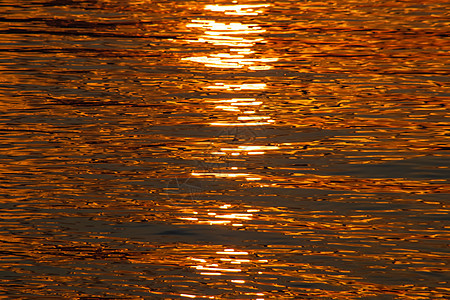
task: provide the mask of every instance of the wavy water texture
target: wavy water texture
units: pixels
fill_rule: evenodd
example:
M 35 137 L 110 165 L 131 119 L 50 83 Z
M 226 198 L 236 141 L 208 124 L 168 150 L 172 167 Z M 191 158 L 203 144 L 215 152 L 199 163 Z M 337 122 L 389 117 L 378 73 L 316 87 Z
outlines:
M 366 0 L 318 1 L 213 1 L 3 0 L 0 9 L 0 298 L 43 299 L 55 298 L 82 299 L 450 299 L 449 278 L 449 112 L 449 17 L 447 0 L 370 1 Z

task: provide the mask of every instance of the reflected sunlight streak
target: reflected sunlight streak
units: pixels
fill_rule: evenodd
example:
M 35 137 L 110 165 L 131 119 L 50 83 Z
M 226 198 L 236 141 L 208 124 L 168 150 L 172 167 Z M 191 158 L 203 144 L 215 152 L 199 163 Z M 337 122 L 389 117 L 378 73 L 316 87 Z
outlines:
M 234 22 L 228 24 L 218 22 L 211 20 L 206 20 L 200 19 L 198 20 L 193 20 L 186 26 L 189 28 L 198 28 L 203 29 L 204 34 L 199 37 L 195 40 L 190 39 L 185 41 L 192 43 L 209 43 L 218 46 L 223 46 L 236 47 L 229 49 L 230 53 L 217 53 L 206 56 L 194 56 L 182 58 L 181 60 L 202 63 L 207 67 L 220 68 L 242 68 L 246 67 L 251 70 L 267 70 L 272 68 L 272 66 L 265 64 L 278 61 L 278 58 L 247 58 L 243 55 L 251 55 L 255 53 L 249 47 L 253 46 L 257 43 L 266 43 L 264 39 L 258 36 L 267 31 L 257 24 L 245 24 Z M 248 35 L 257 35 L 254 37 L 241 37 Z M 231 52 L 237 52 L 237 54 L 231 54 Z
M 265 4 L 243 5 L 219 5 L 215 4 L 217 5 L 206 5 L 205 8 L 207 10 L 219 12 L 222 12 L 227 15 L 258 15 L 258 14 L 263 12 L 264 11 L 260 8 L 265 8 L 270 6 L 269 4 Z
M 215 85 L 213 86 L 208 86 L 205 88 L 214 89 L 221 89 L 238 91 L 241 90 L 261 90 L 266 89 L 267 84 L 261 83 L 251 83 L 238 84 L 230 85 L 222 83 L 215 83 Z

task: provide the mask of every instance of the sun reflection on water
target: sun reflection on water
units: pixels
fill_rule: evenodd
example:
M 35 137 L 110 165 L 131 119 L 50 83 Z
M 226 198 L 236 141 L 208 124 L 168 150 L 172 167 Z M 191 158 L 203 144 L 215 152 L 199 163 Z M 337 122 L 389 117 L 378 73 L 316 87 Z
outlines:
M 251 90 L 262 90 L 266 89 L 267 85 L 268 84 L 262 83 L 252 83 L 234 84 L 216 83 L 213 85 L 206 86 L 206 88 L 211 89 L 228 90 L 232 91 Z
M 231 248 L 226 248 L 215 252 L 215 257 L 203 258 L 190 257 L 186 258 L 194 264 L 190 267 L 195 270 L 200 274 L 208 278 L 221 277 L 226 281 L 238 285 L 242 285 L 247 283 L 250 269 L 261 264 L 265 264 L 269 262 L 267 259 L 257 259 L 247 251 L 242 251 Z M 261 298 L 266 294 L 259 292 L 254 292 L 248 293 L 245 294 L 256 296 L 256 299 L 265 299 Z
M 187 209 L 183 210 L 183 215 L 178 218 L 180 220 L 186 221 L 191 223 L 207 225 L 226 225 L 234 227 L 240 227 L 244 226 L 254 219 L 255 214 L 260 212 L 260 209 L 247 207 L 243 211 L 239 211 L 240 208 L 230 204 L 223 204 L 206 209 L 200 210 L 195 210 Z M 219 175 L 224 175 L 225 178 L 234 177 L 244 177 L 250 174 L 217 174 L 217 177 L 222 177 Z M 202 176 L 202 174 L 197 174 L 193 176 Z M 210 176 L 215 174 L 207 174 Z M 228 176 L 230 175 L 236 175 L 234 176 Z
M 203 18 L 201 19 L 192 19 L 186 26 L 193 30 L 198 30 L 198 36 L 192 39 L 185 40 L 189 43 L 211 44 L 217 47 L 221 47 L 220 51 L 209 55 L 184 57 L 181 61 L 188 61 L 202 64 L 208 68 L 232 68 L 254 70 L 267 70 L 272 68 L 270 62 L 276 62 L 279 58 L 269 57 L 262 57 L 252 48 L 257 44 L 262 44 L 266 42 L 263 35 L 267 30 L 255 23 L 245 23 L 233 21 L 227 22 Z M 209 123 L 210 126 L 224 128 L 226 136 L 233 136 L 240 130 L 241 138 L 233 137 L 244 140 L 239 144 L 217 146 L 211 145 L 207 152 L 210 156 L 209 163 L 216 161 L 225 161 L 240 158 L 244 160 L 248 156 L 258 156 L 280 149 L 275 145 L 258 145 L 252 130 L 274 124 L 275 120 L 268 116 L 263 100 L 251 96 L 245 97 L 208 99 L 204 102 L 216 104 L 214 108 L 229 114 L 218 120 Z M 227 162 L 228 167 L 201 167 L 191 172 L 191 176 L 198 178 L 209 177 L 234 180 L 244 179 L 248 181 L 260 181 L 262 176 L 238 171 L 244 168 L 231 165 Z M 270 4 L 240 5 L 206 5 L 203 9 L 228 15 L 257 15 L 263 12 Z M 222 82 L 215 82 L 214 84 L 206 85 L 204 89 L 221 92 L 263 91 L 267 88 L 267 84 L 263 82 L 244 83 Z M 230 222 L 213 220 L 210 224 L 224 224 Z
M 270 6 L 269 4 L 261 4 L 245 5 L 241 5 L 235 4 L 233 5 L 207 5 L 205 6 L 205 10 L 215 11 L 218 12 L 222 12 L 226 15 L 257 15 L 264 12 L 264 10 L 263 9 Z
M 250 70 L 268 70 L 273 67 L 266 63 L 278 61 L 278 58 L 270 57 L 255 57 L 255 51 L 250 49 L 257 43 L 261 44 L 267 42 L 260 35 L 267 31 L 257 24 L 245 24 L 238 22 L 225 23 L 212 20 L 195 19 L 185 26 L 189 28 L 197 28 L 204 31 L 197 39 L 185 40 L 189 43 L 209 43 L 215 46 L 225 46 L 229 47 L 226 52 L 213 53 L 207 56 L 194 56 L 182 58 L 182 60 L 201 63 L 206 67 L 219 68 L 247 68 Z M 220 11 L 221 7 L 225 11 L 229 10 L 230 6 L 223 7 L 219 6 L 206 6 L 215 11 Z M 238 12 L 242 11 L 243 6 L 236 6 L 235 11 Z M 251 7 L 247 7 L 248 12 L 255 13 Z M 263 7 L 269 6 L 265 4 Z

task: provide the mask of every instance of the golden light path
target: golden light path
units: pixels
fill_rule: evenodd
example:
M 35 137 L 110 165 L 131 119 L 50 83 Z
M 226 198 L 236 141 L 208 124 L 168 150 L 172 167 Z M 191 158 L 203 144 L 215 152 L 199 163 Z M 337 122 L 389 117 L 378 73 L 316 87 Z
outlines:
M 216 257 L 214 259 L 206 258 L 187 257 L 195 264 L 190 267 L 204 276 L 225 276 L 230 277 L 229 282 L 236 284 L 244 284 L 248 281 L 245 280 L 245 271 L 251 265 L 255 266 L 255 265 L 268 263 L 268 259 L 255 259 L 251 257 L 249 252 L 245 251 L 240 251 L 233 248 L 227 248 L 215 252 Z M 181 296 L 189 298 L 200 298 L 219 299 L 213 296 L 201 296 L 189 294 L 181 294 Z M 257 297 L 257 299 L 263 300 L 264 293 L 254 292 L 250 294 Z M 235 279 L 231 279 L 234 274 Z
M 231 84 L 219 83 L 215 83 L 215 85 L 211 85 L 206 87 L 206 88 L 211 89 L 219 89 L 232 91 L 251 90 L 262 90 L 266 89 L 267 84 L 261 83 L 253 83 L 235 84 L 229 85 Z
M 262 4 L 244 5 L 240 5 L 234 4 L 236 5 L 207 5 L 205 6 L 205 10 L 215 11 L 220 12 L 222 12 L 227 15 L 257 15 L 263 12 L 262 8 L 265 8 L 271 6 L 268 4 Z
M 206 19 L 195 19 L 186 24 L 188 28 L 198 29 L 202 31 L 197 39 L 185 40 L 190 43 L 204 43 L 216 46 L 228 46 L 228 52 L 213 53 L 207 56 L 194 56 L 182 58 L 181 60 L 202 63 L 205 67 L 218 68 L 235 68 L 239 69 L 246 68 L 250 70 L 265 70 L 273 68 L 268 63 L 277 61 L 277 58 L 265 58 L 254 57 L 255 51 L 251 48 L 257 43 L 266 43 L 262 35 L 266 30 L 256 23 L 246 24 L 238 22 L 225 23 Z M 234 98 L 230 99 L 223 99 L 205 100 L 218 104 L 214 107 L 223 111 L 234 113 L 233 120 L 210 122 L 211 126 L 230 128 L 238 128 L 270 125 L 275 122 L 270 116 L 262 115 L 260 111 L 264 106 L 264 102 L 255 98 Z M 222 156 L 261 155 L 269 151 L 280 149 L 276 146 L 248 145 L 241 145 L 236 147 L 223 147 L 211 152 L 211 155 Z M 203 9 L 218 12 L 222 12 L 228 15 L 256 15 L 263 12 L 263 8 L 269 7 L 269 4 L 256 4 L 254 5 L 206 5 Z M 226 171 L 221 170 L 221 172 L 200 170 L 192 172 L 191 175 L 197 177 L 244 178 L 249 181 L 261 180 L 260 177 L 248 173 L 236 172 L 237 166 Z M 247 83 L 233 84 L 220 82 L 204 87 L 211 90 L 236 91 L 261 91 L 267 89 L 267 83 Z
M 189 28 L 198 28 L 204 32 L 195 40 L 186 40 L 190 43 L 209 43 L 218 46 L 229 46 L 228 52 L 224 52 L 214 53 L 207 56 L 195 56 L 183 58 L 182 60 L 190 61 L 204 64 L 205 67 L 222 68 L 234 68 L 238 69 L 247 67 L 250 70 L 267 70 L 273 67 L 265 63 L 276 62 L 278 58 L 257 58 L 252 56 L 255 52 L 250 49 L 257 43 L 265 43 L 266 41 L 259 35 L 267 31 L 257 24 L 244 24 L 237 22 L 227 23 L 217 22 L 213 20 L 207 20 L 201 19 L 199 20 L 193 20 L 186 26 Z M 220 7 L 225 11 L 229 10 L 230 6 L 223 7 L 215 5 L 213 11 L 221 11 Z M 241 11 L 242 6 L 238 6 L 234 11 Z
M 228 47 L 227 51 L 221 48 L 220 52 L 199 56 L 193 56 L 182 58 L 182 60 L 200 64 L 209 68 L 260 70 L 267 70 L 273 67 L 267 64 L 279 60 L 273 57 L 257 57 L 257 53 L 252 48 L 258 43 L 262 44 L 266 42 L 261 35 L 267 31 L 257 24 L 245 24 L 238 22 L 227 23 L 204 19 L 191 20 L 187 27 L 192 29 L 201 31 L 198 38 L 186 40 L 187 42 L 209 44 L 219 47 Z M 275 123 L 273 119 L 262 111 L 264 107 L 264 101 L 251 97 L 235 97 L 237 98 L 213 99 L 204 102 L 215 104 L 215 109 L 231 114 L 228 120 L 211 122 L 210 126 L 233 129 L 244 128 L 248 129 L 260 126 L 265 126 Z M 189 259 L 197 264 L 190 267 L 203 276 L 229 276 L 234 274 L 238 275 L 244 271 L 238 266 L 251 262 L 250 259 L 239 257 L 248 256 L 249 252 L 232 249 L 226 249 L 215 253 L 221 256 L 220 260 L 208 263 L 207 259 L 190 257 Z M 214 211 L 210 209 L 206 212 L 199 213 L 198 211 L 184 212 L 185 217 L 179 217 L 180 220 L 201 224 L 240 227 L 244 226 L 243 222 L 250 222 L 253 218 L 253 213 L 259 212 L 259 209 L 249 209 L 241 213 L 225 213 L 232 206 L 224 203 Z M 269 151 L 280 150 L 277 145 L 258 145 L 250 140 L 238 145 L 219 146 L 209 151 L 213 160 L 219 161 L 229 158 L 262 155 Z M 238 171 L 246 166 L 232 166 L 227 168 L 216 168 L 212 170 L 195 170 L 190 174 L 195 178 L 211 178 L 235 180 L 258 181 L 262 179 L 259 175 Z M 269 4 L 260 4 L 258 5 L 206 5 L 203 9 L 215 12 L 221 12 L 227 15 L 259 15 Z M 268 86 L 264 83 L 219 83 L 205 86 L 207 90 L 228 92 L 253 91 L 264 91 Z M 240 275 L 229 280 L 234 284 L 246 284 L 245 276 Z M 189 298 L 207 298 L 207 296 L 200 296 L 188 294 L 180 295 Z M 252 293 L 259 299 L 263 299 L 264 293 Z M 253 263 L 269 262 L 266 260 L 259 260 Z

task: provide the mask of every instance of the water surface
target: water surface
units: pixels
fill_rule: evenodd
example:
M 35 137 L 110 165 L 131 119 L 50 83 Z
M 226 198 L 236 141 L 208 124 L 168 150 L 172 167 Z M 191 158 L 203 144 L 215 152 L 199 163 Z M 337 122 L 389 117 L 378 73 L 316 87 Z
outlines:
M 449 120 L 449 18 L 447 1 L 288 1 L 81 1 L 7 1 L 0 3 L 0 252 L 0 298 L 141 299 L 449 299 Z

